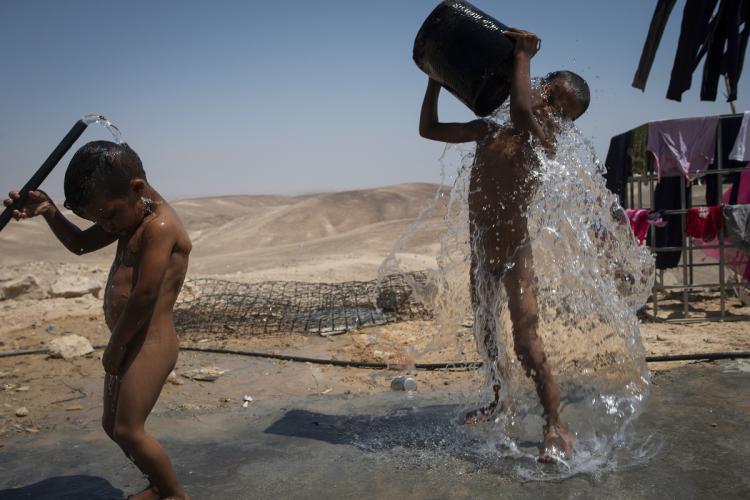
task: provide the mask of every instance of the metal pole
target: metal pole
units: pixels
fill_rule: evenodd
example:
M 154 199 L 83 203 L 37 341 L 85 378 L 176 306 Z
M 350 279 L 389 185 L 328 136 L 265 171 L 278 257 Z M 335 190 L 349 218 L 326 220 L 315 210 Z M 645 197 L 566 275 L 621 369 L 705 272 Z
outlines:
M 723 224 L 719 234 L 719 274 L 720 296 L 720 320 L 724 321 L 725 313 L 725 262 L 724 239 L 724 231 Z M 723 204 L 723 174 L 720 172 L 723 167 L 723 152 L 722 129 L 722 120 L 719 119 L 717 127 L 717 165 L 719 169 L 718 178 L 718 195 L 719 203 Z
M 652 292 L 653 307 L 654 313 L 654 317 L 658 317 L 658 291 L 659 285 L 663 285 L 663 273 L 659 273 L 660 280 L 655 279 L 654 286 Z M 650 174 L 648 180 L 649 181 L 650 203 L 650 209 L 655 210 L 655 192 L 654 177 Z M 655 227 L 652 223 L 649 228 L 651 235 L 652 248 L 656 248 L 656 232 Z M 650 156 L 647 156 L 647 173 L 651 173 L 652 162 L 650 160 Z M 658 256 L 657 252 L 654 253 Z
M 687 253 L 687 247 L 685 230 L 686 228 L 686 212 L 680 215 L 682 231 L 681 230 L 682 253 L 683 285 L 688 285 Z M 686 211 L 686 181 L 684 176 L 680 176 L 680 193 L 681 209 Z M 683 291 L 683 317 L 688 318 L 688 290 L 686 287 Z

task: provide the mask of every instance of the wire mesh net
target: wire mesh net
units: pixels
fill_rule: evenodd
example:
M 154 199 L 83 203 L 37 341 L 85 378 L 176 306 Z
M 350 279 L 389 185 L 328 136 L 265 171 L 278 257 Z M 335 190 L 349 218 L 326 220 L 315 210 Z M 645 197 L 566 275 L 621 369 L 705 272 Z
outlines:
M 335 283 L 312 283 L 289 281 L 274 281 L 246 283 L 207 278 L 196 279 L 186 282 L 174 311 L 175 326 L 180 334 L 213 333 L 265 334 L 298 332 L 325 335 L 335 334 L 370 326 L 431 317 L 431 310 L 414 296 L 415 287 L 428 287 L 427 273 L 421 272 L 389 275 L 378 280 Z

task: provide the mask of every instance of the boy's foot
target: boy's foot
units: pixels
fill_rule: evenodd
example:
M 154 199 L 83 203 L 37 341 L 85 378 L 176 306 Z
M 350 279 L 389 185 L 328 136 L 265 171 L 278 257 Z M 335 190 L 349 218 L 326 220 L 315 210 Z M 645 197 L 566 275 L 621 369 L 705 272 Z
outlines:
M 160 500 L 160 495 L 158 494 L 158 490 L 154 485 L 149 485 L 146 489 L 134 495 L 128 496 L 128 500 Z
M 558 460 L 570 458 L 572 450 L 572 446 L 575 439 L 569 430 L 566 424 L 553 425 L 545 426 L 544 431 L 544 437 L 543 446 L 537 461 L 543 463 L 553 463 Z

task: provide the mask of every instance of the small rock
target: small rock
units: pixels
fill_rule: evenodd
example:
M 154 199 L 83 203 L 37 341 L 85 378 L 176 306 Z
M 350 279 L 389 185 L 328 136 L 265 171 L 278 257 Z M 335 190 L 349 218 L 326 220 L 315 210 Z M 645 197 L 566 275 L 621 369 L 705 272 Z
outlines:
M 666 339 L 664 338 L 659 335 L 657 335 L 656 338 L 657 341 L 663 341 Z
M 166 381 L 174 385 L 183 385 L 184 383 L 177 375 L 175 371 L 173 370 L 169 375 Z
M 211 382 L 216 380 L 225 373 L 225 371 L 215 367 L 203 367 L 187 374 L 183 374 L 182 376 L 188 378 L 198 381 Z
M 23 297 L 26 298 L 41 298 L 43 293 L 36 277 L 29 275 L 22 278 L 6 282 L 0 284 L 0 300 L 14 299 Z
M 30 387 L 28 386 L 21 386 L 15 389 L 18 392 L 26 392 L 30 390 Z
M 84 408 L 80 405 L 72 405 L 65 408 L 65 411 L 79 411 L 83 409 Z
M 714 428 L 718 426 L 718 425 L 717 423 L 713 423 L 712 422 L 711 427 L 715 427 Z
M 49 323 L 45 329 L 45 331 L 48 333 L 52 333 L 54 329 L 54 325 L 50 324 Z
M 28 433 L 36 433 L 40 431 L 38 428 L 32 427 L 26 427 L 25 430 Z
M 101 283 L 88 277 L 84 277 L 79 275 L 66 275 L 60 277 L 50 285 L 49 292 L 52 297 L 68 298 L 81 297 L 90 294 L 97 295 L 102 287 Z
M 93 348 L 89 340 L 84 337 L 77 335 L 67 335 L 62 337 L 54 339 L 49 342 L 49 346 L 50 356 L 57 358 L 70 359 L 82 356 L 93 352 Z
M 15 415 L 18 417 L 24 417 L 28 416 L 29 412 L 29 410 L 25 407 L 18 407 L 20 408 L 16 409 Z

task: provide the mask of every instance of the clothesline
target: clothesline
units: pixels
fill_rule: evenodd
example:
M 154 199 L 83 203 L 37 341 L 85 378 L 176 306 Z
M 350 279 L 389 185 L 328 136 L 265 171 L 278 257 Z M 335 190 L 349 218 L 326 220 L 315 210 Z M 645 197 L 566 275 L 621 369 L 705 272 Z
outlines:
M 734 168 L 711 169 L 705 172 L 702 176 L 693 180 L 701 180 L 707 175 L 729 174 L 746 172 L 750 169 L 747 165 L 742 167 Z M 635 173 L 631 176 L 634 180 L 645 181 L 657 181 L 660 179 L 655 175 L 646 175 Z M 660 178 L 678 178 L 683 176 L 679 173 L 670 173 L 668 174 L 663 174 Z

